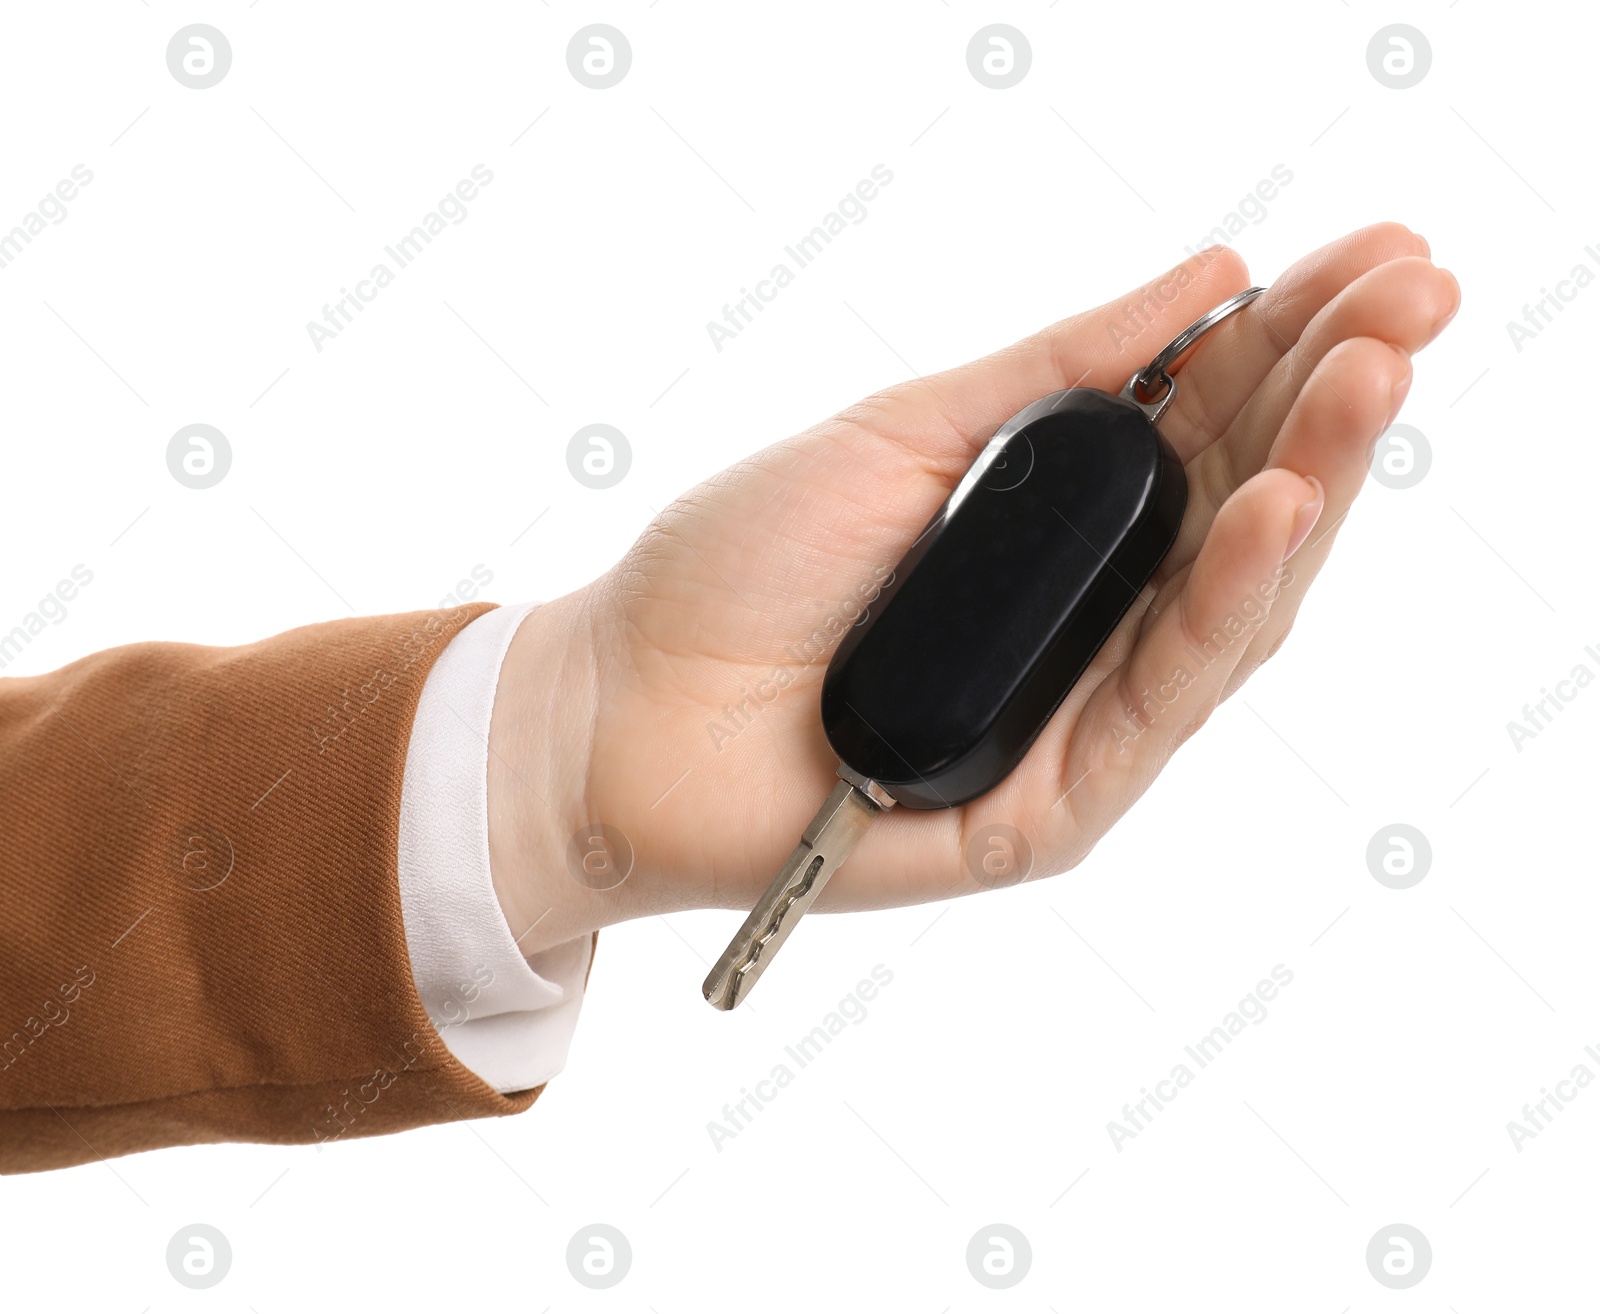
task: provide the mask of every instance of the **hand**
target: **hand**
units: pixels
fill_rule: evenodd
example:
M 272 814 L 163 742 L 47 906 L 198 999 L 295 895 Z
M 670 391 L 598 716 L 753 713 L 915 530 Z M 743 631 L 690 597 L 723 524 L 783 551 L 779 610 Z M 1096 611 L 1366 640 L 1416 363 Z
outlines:
M 491 864 L 503 908 L 526 954 L 630 917 L 697 907 L 749 908 L 777 871 L 832 785 L 837 764 L 819 724 L 820 685 L 835 643 L 1002 422 L 1033 400 L 1075 384 L 1115 392 L 1185 325 L 1250 284 L 1241 258 L 1220 247 L 1200 254 L 1120 301 L 1061 322 L 981 361 L 883 391 L 804 433 L 752 456 L 676 500 L 610 572 L 582 590 L 538 609 L 518 631 L 502 673 L 490 739 Z M 1034 878 L 1072 868 L 1138 798 L 1177 749 L 1281 645 L 1365 478 L 1375 441 L 1394 419 L 1411 380 L 1410 356 L 1440 333 L 1460 304 L 1455 278 L 1431 264 L 1427 243 L 1401 226 L 1385 223 L 1351 234 L 1299 261 L 1261 297 L 1206 336 L 1180 366 L 1178 395 L 1160 425 L 1187 467 L 1190 500 L 1178 539 L 1156 576 L 1015 771 L 1000 787 L 960 808 L 931 813 L 896 808 L 880 819 L 818 900 L 818 911 L 910 904 L 983 888 L 966 860 L 967 840 L 981 827 L 1004 821 L 1028 837 Z M 608 892 L 588 889 L 568 872 L 567 848 L 578 827 L 600 821 L 622 832 L 635 853 L 628 880 Z M 1202 669 L 1188 652 L 1219 631 L 1235 637 Z M 1169 701 L 1179 669 L 1190 677 Z

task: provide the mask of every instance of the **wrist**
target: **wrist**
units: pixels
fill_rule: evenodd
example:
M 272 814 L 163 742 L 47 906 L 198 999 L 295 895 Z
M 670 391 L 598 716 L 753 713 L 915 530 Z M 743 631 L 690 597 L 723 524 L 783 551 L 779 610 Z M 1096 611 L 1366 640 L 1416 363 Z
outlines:
M 529 956 L 622 919 L 622 886 L 605 890 L 606 871 L 573 843 L 590 814 L 587 782 L 598 700 L 591 589 L 586 588 L 535 608 L 519 625 L 500 668 L 489 734 L 487 780 L 490 863 L 495 892 L 521 953 Z

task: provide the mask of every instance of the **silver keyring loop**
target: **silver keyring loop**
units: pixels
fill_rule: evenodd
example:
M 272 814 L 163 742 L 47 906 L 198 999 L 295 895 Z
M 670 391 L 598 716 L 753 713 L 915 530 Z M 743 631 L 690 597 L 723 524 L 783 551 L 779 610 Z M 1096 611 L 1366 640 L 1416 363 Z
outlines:
M 1147 365 L 1133 375 L 1121 393 L 1122 397 L 1139 405 L 1153 422 L 1157 421 L 1175 396 L 1176 383 L 1167 368 L 1201 337 L 1226 318 L 1246 306 L 1268 289 L 1256 285 L 1226 300 L 1190 325 L 1165 346 Z M 1156 401 L 1146 402 L 1138 395 L 1140 391 L 1152 392 L 1158 384 L 1163 385 L 1163 390 Z

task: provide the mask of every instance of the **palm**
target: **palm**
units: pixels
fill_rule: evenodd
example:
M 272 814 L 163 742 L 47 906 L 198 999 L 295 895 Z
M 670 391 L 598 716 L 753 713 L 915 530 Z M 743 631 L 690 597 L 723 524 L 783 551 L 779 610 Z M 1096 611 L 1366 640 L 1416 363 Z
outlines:
M 999 424 L 1032 399 L 1074 384 L 1115 390 L 1178 329 L 1246 284 L 1241 264 L 1227 252 L 1194 275 L 1147 331 L 1116 352 L 1101 311 L 1077 318 L 994 358 L 891 391 L 745 461 L 673 503 L 599 588 L 601 693 L 589 781 L 590 802 L 633 839 L 644 882 L 675 888 L 686 905 L 746 906 L 765 885 L 828 790 L 837 763 L 820 728 L 817 699 L 829 655 L 864 593 L 893 566 Z M 1180 393 L 1161 425 L 1189 470 L 1190 504 L 1179 539 L 1153 581 L 1019 767 L 1001 787 L 961 808 L 932 813 L 897 810 L 879 823 L 818 903 L 832 909 L 911 903 L 979 887 L 965 860 L 966 842 L 980 827 L 1003 822 L 1020 830 L 1033 848 L 1032 875 L 1061 870 L 1079 860 L 1142 792 L 1179 743 L 1282 639 L 1364 476 L 1372 442 L 1387 422 L 1394 385 L 1410 375 L 1403 353 L 1420 349 L 1455 306 L 1454 281 L 1426 261 L 1424 244 L 1404 229 L 1385 225 L 1352 236 L 1295 266 L 1268 294 L 1207 338 L 1180 372 Z M 1293 560 L 1293 575 L 1264 620 L 1149 729 L 1119 748 L 1117 731 L 1142 687 L 1167 677 L 1187 642 L 1275 572 L 1308 487 L 1307 474 L 1327 491 L 1320 529 Z

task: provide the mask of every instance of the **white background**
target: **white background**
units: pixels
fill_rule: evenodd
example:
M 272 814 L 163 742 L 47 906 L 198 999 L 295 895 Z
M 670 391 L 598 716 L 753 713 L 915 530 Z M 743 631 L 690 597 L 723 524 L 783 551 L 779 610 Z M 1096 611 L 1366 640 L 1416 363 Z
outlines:
M 1427 434 L 1433 467 L 1413 489 L 1368 486 L 1291 641 L 1074 874 L 946 906 L 807 921 L 751 1009 L 714 1013 L 697 987 L 738 918 L 726 913 L 648 920 L 604 933 L 569 1067 L 528 1115 L 316 1150 L 232 1145 L 167 1151 L 0 1183 L 7 1307 L 99 1310 L 500 1309 L 1030 1309 L 1489 1310 L 1590 1305 L 1600 1089 L 1590 1088 L 1518 1153 L 1505 1124 L 1600 1044 L 1592 805 L 1600 690 L 1586 691 L 1519 753 L 1505 727 L 1600 641 L 1592 578 L 1596 462 L 1588 403 L 1600 290 L 1585 290 L 1520 353 L 1505 328 L 1600 242 L 1590 142 L 1595 21 L 1589 11 L 1477 3 L 1152 5 L 903 3 L 346 6 L 115 1 L 95 6 L 7 5 L 0 56 L 0 229 L 16 222 L 80 162 L 95 180 L 0 276 L 5 483 L 0 629 L 9 629 L 77 562 L 95 580 L 6 673 L 42 672 L 101 647 L 150 637 L 230 644 L 321 618 L 433 606 L 481 563 L 499 601 L 555 596 L 604 570 L 667 500 L 735 459 L 899 378 L 955 364 L 1124 291 L 1176 262 L 1281 163 L 1294 179 L 1235 240 L 1258 282 L 1350 227 L 1393 217 L 1422 232 L 1465 288 L 1459 319 L 1422 358 L 1403 419 Z M 747 331 L 718 354 L 704 327 L 880 162 L 895 181 Z M 1278 963 L 1295 973 L 1268 1013 L 1119 1153 L 1105 1127 Z M 714 1150 L 706 1126 L 878 963 L 894 983 L 737 1138 Z M 304 327 L 480 162 L 495 181 L 320 354 Z M 235 1257 L 220 1287 L 191 1293 L 167 1275 L 167 1238 L 194 1220 L 222 1228 Z M 590 1292 L 567 1273 L 567 1240 L 595 1220 L 627 1233 L 634 1265 L 621 1286 Z M 628 434 L 634 467 L 611 491 L 579 487 L 564 464 L 568 437 L 596 421 Z M 1421 1286 L 1391 1292 L 1368 1275 L 1367 1240 L 1396 1221 L 1422 1229 L 1435 1257 Z M 1022 1284 L 992 1293 L 967 1273 L 967 1240 L 994 1221 L 1021 1228 L 1034 1252 Z M 1033 67 L 1010 91 L 981 87 L 965 65 L 969 37 L 996 20 L 1027 34 Z M 234 455 L 226 480 L 197 493 L 167 473 L 168 438 L 197 421 L 223 430 Z M 191 21 L 226 32 L 234 63 L 218 86 L 195 92 L 167 72 L 167 41 Z M 591 21 L 620 27 L 634 52 L 626 79 L 596 92 L 568 74 L 567 41 Z M 1425 31 L 1434 63 L 1419 86 L 1391 91 L 1367 70 L 1368 40 L 1393 21 Z M 1411 890 L 1384 888 L 1367 870 L 1368 840 L 1397 820 L 1429 836 L 1434 865 Z

